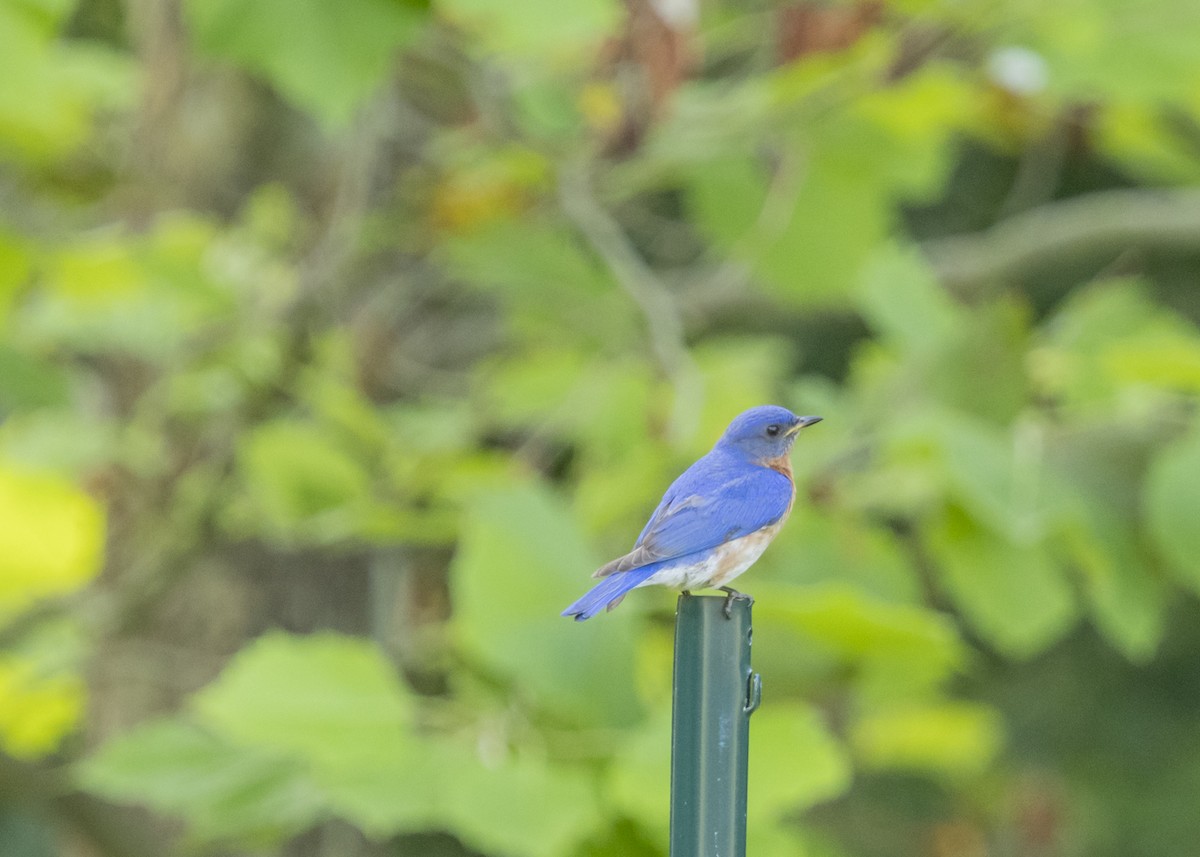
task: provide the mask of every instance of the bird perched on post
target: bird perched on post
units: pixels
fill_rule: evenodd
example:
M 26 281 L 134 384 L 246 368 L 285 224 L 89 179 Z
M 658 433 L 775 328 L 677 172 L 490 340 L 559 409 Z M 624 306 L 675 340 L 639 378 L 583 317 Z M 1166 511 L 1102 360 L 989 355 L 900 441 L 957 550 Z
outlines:
M 754 563 L 783 526 L 796 497 L 789 452 L 800 430 L 822 420 L 815 416 L 800 417 L 779 406 L 760 406 L 744 412 L 733 420 L 711 451 L 694 463 L 670 486 L 630 552 L 604 565 L 592 575 L 603 580 L 561 614 L 582 622 L 605 609 L 613 609 L 630 589 L 650 585 L 662 585 L 686 591 L 697 588 L 717 588 L 727 593 L 725 612 L 728 617 L 733 598 L 748 597 L 726 585 Z

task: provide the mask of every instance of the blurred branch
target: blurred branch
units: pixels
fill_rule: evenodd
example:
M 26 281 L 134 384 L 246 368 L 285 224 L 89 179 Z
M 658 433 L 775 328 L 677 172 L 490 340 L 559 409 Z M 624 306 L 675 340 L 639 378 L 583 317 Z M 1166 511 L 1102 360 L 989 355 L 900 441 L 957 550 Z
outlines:
M 1016 173 L 1009 191 L 1000 208 L 1000 219 L 1006 219 L 1051 202 L 1061 183 L 1061 174 L 1069 152 L 1072 139 L 1072 123 L 1078 121 L 1073 113 L 1059 114 L 1041 137 L 1025 148 L 1018 162 Z
M 993 283 L 1016 280 L 1067 258 L 1109 256 L 1132 247 L 1152 247 L 1191 251 L 1200 249 L 1200 191 L 1114 190 L 1048 204 L 1010 218 L 982 233 L 931 240 L 923 245 L 926 254 L 942 281 L 952 290 L 967 293 L 977 292 Z
M 385 135 L 398 123 L 402 105 L 392 92 L 384 92 L 376 97 L 368 108 L 359 112 L 353 132 L 349 135 L 337 175 L 332 202 L 320 232 L 300 267 L 300 294 L 296 309 L 302 316 L 311 309 L 310 302 L 336 306 L 343 292 L 339 288 L 345 268 L 353 256 L 369 205 L 373 187 L 377 178 Z
M 674 388 L 675 395 L 670 424 L 671 437 L 679 438 L 695 425 L 703 393 L 700 374 L 686 347 L 682 318 L 675 300 L 668 288 L 638 254 L 617 222 L 597 201 L 592 192 L 586 166 L 582 164 L 565 165 L 559 176 L 559 197 L 563 210 L 595 252 L 607 265 L 618 283 L 643 312 L 656 360 Z
M 313 244 L 297 262 L 299 285 L 297 296 L 278 321 L 283 321 L 282 361 L 274 378 L 250 390 L 235 420 L 215 425 L 210 435 L 201 440 L 173 438 L 171 446 L 181 463 L 160 473 L 158 484 L 140 489 L 151 498 L 170 498 L 176 478 L 184 469 L 195 471 L 200 459 L 208 469 L 212 486 L 196 504 L 182 508 L 178 502 L 164 504 L 166 519 L 144 509 L 149 534 L 131 534 L 124 541 L 138 548 L 123 566 L 124 570 L 111 615 L 99 629 L 100 636 L 120 636 L 143 623 L 166 593 L 193 570 L 195 560 L 220 539 L 218 516 L 228 497 L 228 482 L 235 469 L 238 432 L 272 415 L 292 401 L 303 370 L 311 362 L 314 336 L 323 320 L 339 312 L 345 293 L 346 269 L 352 264 L 363 222 L 370 205 L 372 188 L 380 167 L 381 151 L 386 135 L 398 124 L 400 107 L 387 96 L 378 97 L 370 110 L 362 110 L 337 174 L 332 201 Z M 153 413 L 159 404 L 147 398 L 147 406 Z

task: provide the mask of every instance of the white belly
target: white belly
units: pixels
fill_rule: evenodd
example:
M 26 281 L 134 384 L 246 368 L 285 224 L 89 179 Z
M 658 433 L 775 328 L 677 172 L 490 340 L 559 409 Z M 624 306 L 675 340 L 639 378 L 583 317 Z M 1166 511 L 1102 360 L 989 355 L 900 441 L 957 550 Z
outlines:
M 783 519 L 748 536 L 740 537 L 711 550 L 708 554 L 691 560 L 684 558 L 657 571 L 639 586 L 660 585 L 678 589 L 716 588 L 726 585 L 749 568 L 759 558 L 782 527 Z

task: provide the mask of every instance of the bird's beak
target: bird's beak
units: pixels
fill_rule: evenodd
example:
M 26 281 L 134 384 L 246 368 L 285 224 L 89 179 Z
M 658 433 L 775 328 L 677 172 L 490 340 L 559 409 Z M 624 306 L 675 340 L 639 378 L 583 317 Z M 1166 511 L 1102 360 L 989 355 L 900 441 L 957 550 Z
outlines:
M 808 416 L 800 418 L 796 425 L 787 431 L 787 435 L 796 435 L 801 429 L 809 426 L 821 421 L 823 417 L 817 416 Z

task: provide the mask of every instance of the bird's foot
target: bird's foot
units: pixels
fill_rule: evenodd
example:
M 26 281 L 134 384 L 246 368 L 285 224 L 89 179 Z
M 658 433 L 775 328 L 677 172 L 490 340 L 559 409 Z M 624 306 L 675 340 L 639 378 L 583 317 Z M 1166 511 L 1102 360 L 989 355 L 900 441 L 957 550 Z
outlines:
M 723 606 L 723 613 L 727 619 L 732 618 L 732 604 L 734 600 L 743 600 L 753 604 L 754 600 L 750 595 L 726 586 L 722 586 L 717 588 L 727 594 Z

